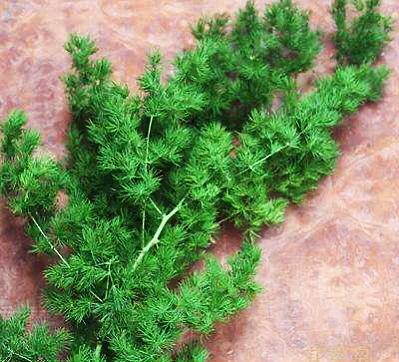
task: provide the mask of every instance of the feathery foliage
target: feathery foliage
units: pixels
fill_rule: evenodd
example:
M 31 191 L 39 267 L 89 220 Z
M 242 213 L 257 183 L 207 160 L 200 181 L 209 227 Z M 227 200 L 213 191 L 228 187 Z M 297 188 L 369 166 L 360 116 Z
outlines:
M 27 308 L 22 308 L 8 320 L 4 320 L 0 315 L 0 361 L 7 361 L 20 362 L 33 361 L 54 362 L 58 360 L 59 354 L 70 344 L 70 336 L 65 330 L 59 330 L 51 334 L 45 324 L 34 326 L 30 332 L 26 332 L 26 324 L 30 313 Z
M 36 133 L 25 128 L 26 118 L 21 111 L 14 111 L 2 125 L 0 188 L 14 214 L 26 217 L 28 234 L 35 240 L 34 251 L 56 256 L 60 260 L 47 268 L 45 275 L 49 286 L 45 293 L 45 305 L 50 312 L 63 315 L 69 322 L 74 339 L 70 362 L 109 361 L 128 362 L 204 362 L 207 357 L 206 350 L 195 344 L 186 346 L 179 352 L 174 351 L 175 345 L 188 330 L 207 335 L 213 331 L 216 322 L 223 321 L 249 305 L 259 289 L 253 278 L 261 255 L 255 241 L 262 226 L 283 222 L 285 208 L 290 201 L 299 202 L 309 190 L 314 189 L 320 179 L 332 171 L 338 154 L 338 147 L 330 132 L 347 115 L 357 111 L 362 104 L 379 99 L 388 70 L 368 64 L 340 65 L 333 74 L 320 78 L 312 92 L 301 96 L 295 80 L 296 75 L 311 68 L 321 48 L 320 32 L 311 29 L 307 13 L 299 9 L 289 0 L 282 0 L 265 8 L 261 16 L 250 1 L 234 20 L 222 15 L 200 20 L 192 29 L 198 45 L 178 55 L 174 62 L 174 72 L 166 81 L 162 81 L 162 58 L 157 52 L 151 54 L 145 71 L 138 80 L 140 92 L 132 94 L 127 87 L 112 80 L 112 67 L 106 59 L 92 59 L 97 50 L 93 40 L 72 34 L 65 47 L 72 60 L 72 71 L 63 78 L 72 117 L 68 143 L 69 157 L 63 164 L 33 153 L 41 140 Z M 217 238 L 222 220 L 228 219 L 242 231 L 244 236 L 242 247 L 224 266 L 206 251 L 211 242 Z M 344 40 L 349 49 L 355 49 L 363 39 L 357 35 Z M 203 266 L 192 272 L 191 265 L 204 260 Z M 66 195 L 67 205 L 61 205 L 58 201 L 60 194 Z M 282 102 L 277 110 L 274 104 L 277 98 Z
M 353 6 L 359 14 L 351 21 L 347 21 L 348 0 L 334 0 L 332 8 L 332 13 L 338 30 L 333 38 L 337 48 L 337 59 L 340 63 L 360 65 L 365 63 L 374 62 L 379 56 L 383 48 L 389 40 L 389 33 L 392 29 L 392 18 L 379 13 L 380 0 L 353 0 Z

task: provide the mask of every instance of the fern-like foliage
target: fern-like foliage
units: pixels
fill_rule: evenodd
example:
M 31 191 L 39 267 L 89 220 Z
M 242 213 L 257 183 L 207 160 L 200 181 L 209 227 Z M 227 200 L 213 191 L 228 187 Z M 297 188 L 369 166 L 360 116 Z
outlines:
M 379 56 L 383 48 L 389 40 L 389 34 L 392 29 L 392 18 L 381 14 L 378 10 L 381 2 L 380 0 L 353 0 L 353 7 L 358 11 L 358 15 L 350 22 L 347 18 L 347 11 L 349 7 L 348 0 L 335 0 L 332 9 L 332 13 L 338 30 L 333 38 L 337 48 L 337 59 L 340 63 L 360 65 L 366 63 L 374 62 Z
M 259 289 L 253 278 L 261 255 L 255 241 L 262 226 L 283 222 L 285 208 L 290 201 L 299 202 L 309 190 L 314 189 L 320 179 L 332 171 L 339 152 L 330 132 L 347 115 L 357 111 L 362 104 L 379 100 L 388 69 L 370 65 L 340 65 L 333 74 L 320 78 L 311 94 L 300 95 L 295 79 L 296 74 L 310 69 L 321 48 L 319 32 L 311 29 L 307 13 L 299 9 L 289 0 L 282 0 L 267 7 L 261 16 L 251 1 L 233 20 L 224 15 L 201 20 L 192 29 L 198 45 L 176 57 L 173 75 L 162 82 L 162 60 L 159 52 L 151 54 L 145 71 L 138 80 L 140 92 L 134 94 L 124 85 L 113 82 L 110 62 L 104 59 L 92 59 L 98 49 L 90 38 L 72 34 L 65 47 L 72 59 L 72 71 L 63 78 L 72 117 L 68 142 L 69 158 L 61 164 L 51 159 L 37 156 L 34 152 L 40 141 L 37 134 L 25 128 L 26 118 L 21 111 L 13 112 L 2 125 L 0 188 L 14 214 L 26 217 L 27 232 L 35 241 L 34 251 L 56 256 L 59 261 L 48 267 L 45 273 L 49 286 L 45 294 L 45 305 L 50 312 L 63 315 L 69 322 L 74 339 L 70 362 L 156 362 L 204 362 L 207 352 L 195 343 L 175 352 L 175 345 L 188 330 L 208 335 L 217 321 L 223 321 L 249 305 Z M 244 233 L 243 247 L 224 265 L 206 253 L 208 246 L 217 238 L 221 222 L 228 219 Z M 346 39 L 350 49 L 361 46 L 359 36 Z M 192 273 L 190 268 L 196 261 L 203 261 L 203 266 Z M 277 110 L 272 105 L 278 96 L 282 104 Z M 65 205 L 58 202 L 61 193 L 67 200 Z
M 0 315 L 0 361 L 6 361 L 19 362 L 34 361 L 53 362 L 58 361 L 61 352 L 67 348 L 70 342 L 70 335 L 64 330 L 59 330 L 53 333 L 50 332 L 47 326 L 43 325 L 39 325 L 33 326 L 29 332 L 26 331 L 27 320 L 30 313 L 28 308 L 22 308 L 9 319 L 5 321 Z

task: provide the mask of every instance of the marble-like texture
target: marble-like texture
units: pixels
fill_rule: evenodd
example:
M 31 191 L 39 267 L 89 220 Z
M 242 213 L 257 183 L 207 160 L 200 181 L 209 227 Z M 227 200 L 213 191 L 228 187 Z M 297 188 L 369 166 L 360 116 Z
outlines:
M 399 133 L 399 85 L 399 31 L 396 26 L 392 42 L 381 59 L 393 69 L 384 98 L 378 105 L 366 105 L 357 115 L 347 119 L 336 133 L 342 152 L 335 173 L 323 181 L 317 191 L 310 195 L 301 207 L 290 207 L 283 225 L 265 231 L 260 242 L 263 250 L 263 259 L 257 278 L 265 289 L 249 309 L 233 319 L 230 324 L 218 326 L 216 333 L 207 343 L 213 355 L 211 362 L 319 362 L 323 361 L 399 362 L 399 269 L 399 144 L 396 139 Z M 97 41 L 101 55 L 110 58 L 115 67 L 115 77 L 135 87 L 136 78 L 143 70 L 146 52 L 158 46 L 169 61 L 176 52 L 192 45 L 188 26 L 202 14 L 234 10 L 244 4 L 245 0 L 141 0 L 2 0 L 0 4 L 0 116 L 4 117 L 11 108 L 21 107 L 29 114 L 29 125 L 42 132 L 44 143 L 43 150 L 62 158 L 68 114 L 59 76 L 69 67 L 69 59 L 61 47 L 70 32 L 90 33 Z M 2 204 L 0 215 L 0 312 L 6 316 L 22 303 L 29 303 L 34 311 L 34 319 L 45 318 L 46 314 L 40 307 L 40 288 L 44 285 L 40 274 L 46 261 L 28 253 L 30 242 L 23 234 L 20 221 L 11 217 Z M 330 0 L 297 0 L 299 4 L 310 10 L 312 22 L 329 33 L 333 27 L 328 11 Z M 332 69 L 332 46 L 327 44 L 314 71 L 299 78 L 303 87 L 308 90 L 316 76 Z M 220 255 L 225 255 L 238 246 L 237 235 L 226 231 L 216 251 Z M 398 18 L 399 0 L 383 0 L 383 10 Z M 257 1 L 260 7 L 265 1 Z

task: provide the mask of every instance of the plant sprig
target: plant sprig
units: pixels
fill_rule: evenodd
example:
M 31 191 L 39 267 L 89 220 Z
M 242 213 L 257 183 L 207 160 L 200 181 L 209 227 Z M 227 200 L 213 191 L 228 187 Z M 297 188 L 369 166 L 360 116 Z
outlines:
M 106 59 L 92 59 L 97 49 L 91 38 L 72 34 L 65 47 L 72 59 L 72 70 L 63 78 L 72 119 L 69 133 L 67 162 L 60 163 L 33 154 L 40 141 L 38 134 L 25 128 L 26 116 L 20 111 L 12 112 L 2 125 L 0 190 L 14 214 L 26 217 L 26 231 L 35 241 L 34 252 L 50 254 L 59 259 L 45 270 L 48 285 L 44 299 L 49 312 L 62 315 L 68 322 L 73 337 L 69 362 L 204 362 L 209 354 L 197 344 L 184 346 L 181 351 L 174 350 L 177 343 L 189 329 L 208 336 L 218 321 L 224 321 L 249 305 L 260 289 L 253 279 L 261 256 L 256 241 L 263 226 L 282 222 L 288 202 L 300 202 L 306 193 L 316 187 L 319 180 L 333 170 L 339 151 L 330 131 L 347 115 L 356 112 L 364 103 L 379 101 L 388 70 L 372 65 L 388 38 L 389 28 L 386 17 L 377 13 L 377 1 L 368 1 L 365 12 L 348 27 L 345 16 L 345 1 L 337 0 L 332 11 L 338 27 L 335 37 L 338 58 L 341 62 L 333 74 L 321 77 L 312 92 L 301 96 L 295 80 L 297 74 L 311 68 L 321 48 L 320 31 L 310 28 L 308 13 L 299 9 L 289 0 L 281 0 L 266 7 L 262 16 L 251 1 L 232 19 L 224 15 L 200 20 L 192 29 L 197 46 L 176 56 L 173 74 L 163 82 L 160 53 L 151 54 L 145 71 L 138 80 L 140 91 L 132 94 L 127 87 L 112 80 L 112 67 Z M 24 332 L 25 317 L 0 322 L 0 358 L 11 360 L 41 358 L 46 361 L 56 361 L 58 353 L 68 345 L 65 332 L 50 333 L 39 325 L 42 334 Z M 227 219 L 243 232 L 242 248 L 224 266 L 207 252 L 208 246 L 216 240 L 222 223 Z M 370 21 L 370 52 L 364 52 L 365 23 Z M 59 192 L 67 195 L 67 205 L 57 205 Z M 272 106 L 276 97 L 281 97 L 281 107 L 275 111 Z M 204 267 L 192 272 L 192 264 L 202 260 Z

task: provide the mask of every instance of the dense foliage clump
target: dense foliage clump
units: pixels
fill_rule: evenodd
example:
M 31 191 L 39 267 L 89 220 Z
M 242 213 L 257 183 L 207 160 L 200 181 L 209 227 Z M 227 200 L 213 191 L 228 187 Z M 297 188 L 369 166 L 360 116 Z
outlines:
M 261 16 L 251 1 L 233 20 L 224 15 L 201 20 L 192 29 L 198 45 L 176 57 L 173 75 L 163 82 L 160 53 L 151 54 L 145 71 L 138 81 L 140 91 L 135 94 L 112 80 L 111 64 L 105 59 L 92 59 L 97 50 L 93 40 L 72 34 L 65 47 L 72 59 L 72 70 L 64 78 L 72 120 L 69 133 L 69 158 L 62 163 L 34 154 L 41 137 L 35 132 L 24 128 L 27 119 L 21 111 L 12 112 L 2 126 L 0 189 L 13 213 L 26 218 L 26 231 L 35 240 L 34 251 L 55 256 L 57 261 L 44 272 L 49 286 L 45 293 L 45 305 L 50 312 L 63 315 L 69 323 L 73 338 L 69 361 L 204 362 L 208 353 L 198 344 L 187 345 L 177 352 L 175 345 L 189 330 L 206 335 L 212 332 L 216 322 L 223 321 L 249 305 L 259 289 L 253 279 L 260 256 L 255 240 L 262 226 L 283 222 L 285 208 L 290 201 L 299 202 L 308 191 L 314 189 L 319 179 L 333 171 L 339 148 L 331 135 L 331 129 L 366 102 L 379 100 L 387 68 L 370 65 L 370 57 L 338 66 L 334 74 L 320 78 L 311 93 L 301 95 L 296 83 L 296 75 L 311 68 L 321 48 L 320 32 L 310 29 L 308 14 L 294 6 L 290 0 L 282 0 L 268 7 Z M 223 265 L 205 251 L 217 237 L 222 220 L 229 220 L 244 233 L 242 249 Z M 20 354 L 31 360 L 40 360 L 35 353 L 38 347 L 23 330 L 23 322 L 16 334 L 24 348 L 10 340 L 3 343 L 6 353 Z M 38 342 L 52 347 L 39 358 L 52 361 L 66 339 L 62 331 L 53 335 L 43 332 Z M 338 55 L 361 46 L 362 37 L 348 35 L 344 41 L 337 41 Z M 191 265 L 201 259 L 204 265 L 192 272 Z M 0 328 L 0 337 L 14 326 Z M 338 32 L 347 32 L 338 24 Z
M 389 40 L 389 34 L 392 29 L 392 18 L 381 14 L 378 10 L 381 0 L 353 0 L 354 9 L 361 13 L 352 20 L 354 21 L 348 21 L 347 16 L 349 5 L 347 0 L 334 0 L 332 11 L 333 17 L 337 26 L 337 31 L 334 37 L 334 41 L 337 47 L 337 60 L 341 63 L 358 65 L 370 62 L 374 62 L 379 56 L 382 50 Z
M 0 360 L 17 362 L 32 361 L 53 362 L 57 360 L 58 354 L 70 344 L 70 336 L 66 331 L 60 330 L 54 333 L 50 333 L 48 328 L 44 325 L 34 326 L 28 333 L 26 330 L 26 324 L 30 313 L 27 308 L 21 308 L 14 316 L 5 321 L 0 315 Z

